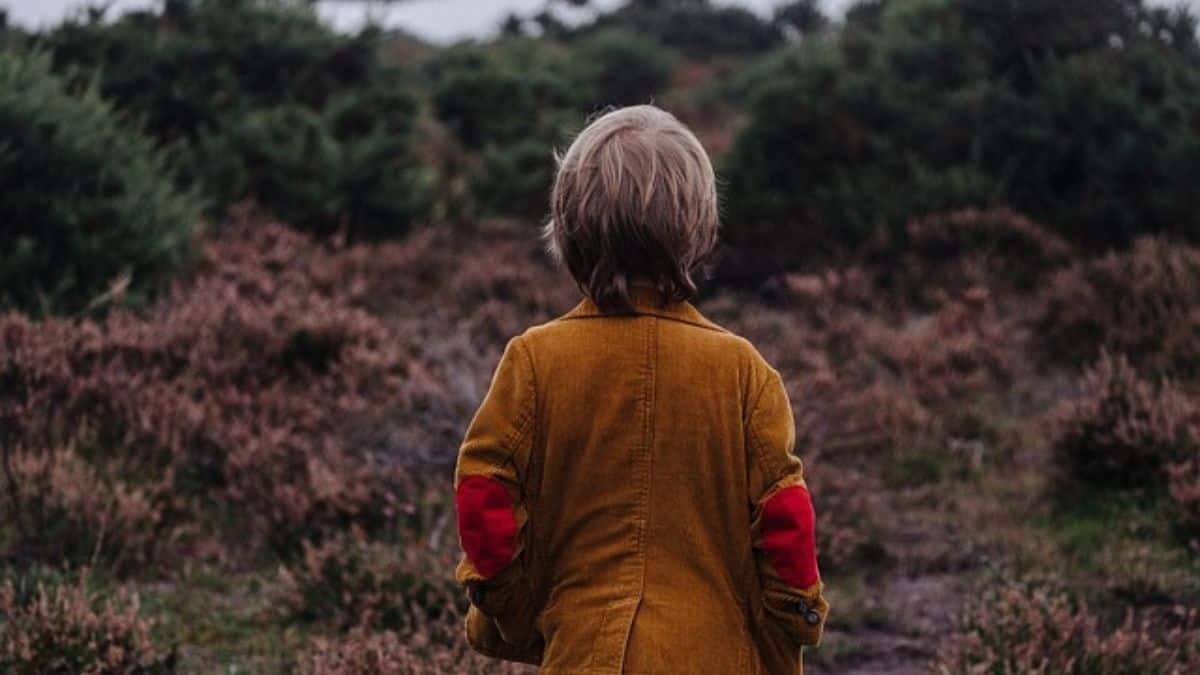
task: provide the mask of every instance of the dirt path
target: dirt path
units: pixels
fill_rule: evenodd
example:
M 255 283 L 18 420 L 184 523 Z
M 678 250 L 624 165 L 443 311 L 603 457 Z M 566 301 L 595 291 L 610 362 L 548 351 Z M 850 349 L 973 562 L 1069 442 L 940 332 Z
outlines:
M 933 672 L 933 662 L 943 641 L 954 629 L 962 596 L 962 579 L 953 575 L 927 575 L 893 580 L 882 587 L 877 597 L 882 616 L 887 617 L 886 625 L 858 632 L 851 637 L 857 652 L 846 657 L 843 664 L 826 670 L 815 666 L 809 670 L 813 673 L 838 673 L 842 675 L 913 675 Z
M 806 673 L 821 675 L 915 675 L 935 672 L 937 654 L 958 632 L 964 602 L 971 590 L 972 571 L 979 563 L 955 506 L 962 493 L 943 483 L 909 492 L 884 491 L 880 496 L 892 518 L 882 543 L 894 558 L 889 565 L 862 581 L 860 587 L 842 591 L 844 608 L 837 607 L 839 588 L 830 589 L 835 615 L 820 654 L 806 661 Z M 844 613 L 840 622 L 835 614 Z

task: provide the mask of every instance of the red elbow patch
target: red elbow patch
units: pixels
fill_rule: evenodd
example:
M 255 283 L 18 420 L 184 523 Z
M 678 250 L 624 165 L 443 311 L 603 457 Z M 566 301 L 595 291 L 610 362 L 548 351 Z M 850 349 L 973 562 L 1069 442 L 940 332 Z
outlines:
M 819 579 L 815 540 L 815 514 L 809 493 L 803 486 L 795 485 L 781 490 L 772 496 L 764 506 L 762 517 L 762 546 L 782 580 L 790 586 L 802 589 L 812 587 Z
M 509 564 L 513 556 L 517 525 L 514 513 L 513 503 L 505 486 L 496 479 L 476 475 L 463 478 L 456 492 L 457 525 L 461 544 L 469 560 L 483 577 L 494 576 Z

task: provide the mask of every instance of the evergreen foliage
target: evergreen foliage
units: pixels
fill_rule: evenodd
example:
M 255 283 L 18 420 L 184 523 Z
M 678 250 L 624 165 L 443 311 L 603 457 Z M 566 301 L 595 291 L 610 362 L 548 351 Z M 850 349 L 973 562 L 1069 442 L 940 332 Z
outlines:
M 794 0 L 776 8 L 773 15 L 775 23 L 792 30 L 801 35 L 809 35 L 820 32 L 828 27 L 830 23 L 829 18 L 822 12 L 820 0 Z
M 741 7 L 715 5 L 709 0 L 630 0 L 622 6 L 610 12 L 599 15 L 595 21 L 577 30 L 576 34 L 587 34 L 594 31 L 616 28 L 639 32 L 662 46 L 680 50 L 690 57 L 703 58 L 726 56 L 740 56 L 762 53 L 780 44 L 784 37 L 778 26 Z
M 129 13 L 111 22 L 98 10 L 69 21 L 44 36 L 57 68 L 98 80 L 102 95 L 145 121 L 147 130 L 172 151 L 185 180 L 203 187 L 219 209 L 248 198 L 296 226 L 320 232 L 342 229 L 352 236 L 398 235 L 424 214 L 423 175 L 409 149 L 418 105 L 407 90 L 402 72 L 381 59 L 382 34 L 370 28 L 350 37 L 321 24 L 308 2 L 242 0 L 168 0 L 157 9 Z
M 472 204 L 466 211 L 479 215 L 515 215 L 538 219 L 544 215 L 555 168 L 552 152 L 565 143 L 571 130 L 579 127 L 586 118 L 588 90 L 581 83 L 572 55 L 562 47 L 538 40 L 517 38 L 486 47 L 467 45 L 455 48 L 429 64 L 427 74 L 432 83 L 432 105 L 435 116 L 446 127 L 468 157 L 467 174 Z
M 435 115 L 466 148 L 479 150 L 490 144 L 502 146 L 538 138 L 553 142 L 578 119 L 568 114 L 580 108 L 579 94 L 573 88 L 569 55 L 554 45 L 531 39 L 515 39 L 487 48 L 476 45 L 466 45 L 451 50 L 433 61 L 427 68 L 432 84 L 431 98 Z
M 193 234 L 201 211 L 197 196 L 177 190 L 151 139 L 128 127 L 92 87 L 77 92 L 52 74 L 46 57 L 0 50 L 0 212 L 0 308 L 18 308 L 35 314 L 83 310 L 102 296 L 136 302 L 145 299 L 193 255 Z
M 579 42 L 573 49 L 574 71 L 588 108 L 594 110 L 609 106 L 623 106 L 651 103 L 655 96 L 664 92 L 679 61 L 678 55 L 672 50 L 659 47 L 653 40 L 633 32 L 610 30 L 597 33 Z
M 539 220 L 545 213 L 554 172 L 553 149 L 563 146 L 588 117 L 609 107 L 649 102 L 666 90 L 678 62 L 678 55 L 642 35 L 615 29 L 594 33 L 566 45 L 520 37 L 509 38 L 492 45 L 461 45 L 433 60 L 427 68 L 434 114 L 470 156 L 468 177 L 474 212 L 480 215 L 515 215 Z
M 1047 223 L 1070 240 L 1095 249 L 1124 244 L 1141 231 L 1164 231 L 1200 240 L 1196 182 L 1185 177 L 1200 175 L 1200 52 L 1196 45 L 1194 20 L 1185 12 L 1148 8 L 1142 0 L 989 2 L 984 0 L 874 0 L 853 8 L 842 31 L 778 52 L 746 76 L 750 118 L 726 163 L 729 239 L 740 246 L 771 246 L 773 258 L 794 264 L 825 248 L 860 244 L 881 226 L 902 235 L 901 224 L 911 215 L 967 206 L 1009 204 Z

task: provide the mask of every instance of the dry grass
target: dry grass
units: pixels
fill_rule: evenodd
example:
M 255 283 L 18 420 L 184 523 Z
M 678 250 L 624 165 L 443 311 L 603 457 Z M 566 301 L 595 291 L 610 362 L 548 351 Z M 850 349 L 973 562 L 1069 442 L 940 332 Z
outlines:
M 178 641 L 183 672 L 224 672 L 227 666 L 265 673 L 516 672 L 471 655 L 459 631 L 464 602 L 451 577 L 456 550 L 447 486 L 458 442 L 508 336 L 567 311 L 577 296 L 567 280 L 548 267 L 527 224 L 498 222 L 423 231 L 401 242 L 345 246 L 246 218 L 209 243 L 202 269 L 143 314 L 116 313 L 98 322 L 0 317 L 0 420 L 11 430 L 0 453 L 0 552 L 9 571 L 40 564 L 95 565 L 99 576 L 140 587 L 147 602 L 138 620 L 160 621 L 148 634 L 164 651 Z M 798 440 L 820 514 L 820 563 L 838 603 L 825 647 L 811 655 L 816 671 L 913 669 L 935 657 L 934 646 L 963 639 L 944 667 L 997 673 L 1063 667 L 1055 645 L 977 608 L 965 629 L 956 624 L 965 588 L 991 587 L 995 578 L 1047 578 L 1094 609 L 1081 609 L 1056 595 L 1015 598 L 997 590 L 997 604 L 1112 662 L 1123 657 L 1165 669 L 1192 663 L 1171 630 L 1194 636 L 1193 624 L 1170 620 L 1165 607 L 1200 607 L 1200 576 L 1179 532 L 1197 537 L 1200 474 L 1187 421 L 1197 399 L 1185 371 L 1172 370 L 1185 336 L 1174 328 L 1193 309 L 1173 280 L 1196 251 L 1144 241 L 1130 253 L 1084 262 L 1033 223 L 1003 210 L 918 218 L 891 258 L 876 249 L 842 266 L 779 277 L 757 293 L 722 291 L 703 300 L 702 311 L 752 340 L 783 373 L 795 406 Z M 1097 277 L 1124 282 L 1131 269 L 1144 276 L 1121 302 L 1167 310 L 1136 314 L 1155 319 L 1160 340 L 1100 307 L 1115 299 Z M 1112 350 L 1092 372 L 1081 373 L 1071 339 L 1085 317 L 1101 332 L 1077 351 Z M 1077 489 L 1079 509 L 1063 509 L 1046 478 L 1057 465 Z M 1053 316 L 1074 288 L 1093 309 Z M 1126 489 L 1143 468 L 1155 479 Z M 913 603 L 921 605 L 920 621 L 906 620 Z
M 10 580 L 0 588 L 0 672 L 16 675 L 46 675 L 50 673 L 82 673 L 90 675 L 121 675 L 131 673 L 154 675 L 175 672 L 175 655 L 157 650 L 151 643 L 149 635 L 150 625 L 139 614 L 139 605 L 136 595 L 101 602 L 87 587 L 85 574 L 78 583 L 49 586 L 38 583 L 32 587 L 18 587 Z
M 943 654 L 940 670 L 944 673 L 985 673 L 993 675 L 1182 675 L 1200 670 L 1200 612 L 1180 608 L 1168 612 L 1140 613 L 1129 611 L 1115 628 L 1106 628 L 1102 619 L 1083 604 L 1072 602 L 1068 595 L 1022 585 L 995 590 L 972 607 L 965 622 L 964 638 Z
M 1153 489 L 1164 484 L 1166 467 L 1186 459 L 1200 441 L 1200 410 L 1188 396 L 1168 383 L 1158 386 L 1142 378 L 1123 355 L 1115 357 L 1103 354 L 1097 365 L 1083 375 L 1081 397 L 1066 405 L 1055 418 L 1051 445 L 1059 470 L 1059 489 L 1074 487 L 1078 482 L 1090 487 L 1125 489 Z
M 410 639 L 402 639 L 394 632 L 371 633 L 355 629 L 345 636 L 337 639 L 315 638 L 310 651 L 299 660 L 297 671 L 302 675 L 432 675 L 446 673 L 460 673 L 464 675 L 517 675 L 534 673 L 534 669 L 484 658 L 472 652 L 462 643 L 450 646 L 424 644 Z
M 1200 249 L 1163 239 L 1142 238 L 1129 251 L 1112 253 L 1096 260 L 1081 260 L 1055 276 L 1040 297 L 1040 306 L 1032 322 L 1049 359 L 1070 363 L 1086 363 L 1096 358 L 1102 349 L 1127 355 L 1139 367 L 1158 373 L 1169 372 L 1180 378 L 1190 379 L 1200 376 L 1200 292 Z

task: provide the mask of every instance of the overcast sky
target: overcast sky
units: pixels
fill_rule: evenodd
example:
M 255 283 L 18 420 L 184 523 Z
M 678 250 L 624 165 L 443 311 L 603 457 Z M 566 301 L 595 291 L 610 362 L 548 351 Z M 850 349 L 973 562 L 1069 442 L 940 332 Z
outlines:
M 446 42 L 465 37 L 482 36 L 494 31 L 509 12 L 528 13 L 536 11 L 544 6 L 546 0 L 412 0 L 389 7 L 354 1 L 321 2 L 319 12 L 332 22 L 342 27 L 353 28 L 361 24 L 370 11 L 387 25 L 403 27 L 419 35 L 435 41 Z M 0 0 L 0 7 L 8 9 L 10 20 L 31 28 L 59 21 L 72 9 L 86 3 L 79 0 Z M 739 4 L 767 14 L 782 0 L 717 0 L 722 4 Z M 154 4 L 153 0 L 112 0 L 113 11 Z M 823 0 L 832 12 L 849 4 L 852 0 Z M 612 6 L 620 4 L 620 0 L 594 0 L 599 5 Z
M 319 12 L 337 26 L 353 29 L 361 24 L 369 11 L 386 25 L 402 27 L 428 39 L 445 42 L 467 37 L 484 36 L 494 31 L 509 12 L 528 13 L 544 6 L 546 0 L 414 0 L 389 7 L 351 0 L 338 2 L 322 2 Z M 11 20 L 26 26 L 35 27 L 57 22 L 73 8 L 85 3 L 80 0 L 0 0 L 0 8 L 7 8 Z M 765 14 L 784 0 L 716 0 L 722 4 L 742 5 Z M 110 0 L 114 11 L 154 4 L 152 0 Z M 822 0 L 830 13 L 837 14 L 853 0 Z M 1183 2 L 1200 9 L 1200 0 L 1157 0 L 1158 4 L 1174 5 Z M 619 4 L 621 0 L 593 0 L 597 4 L 611 6 Z

